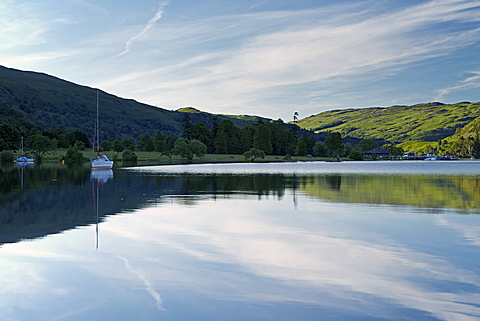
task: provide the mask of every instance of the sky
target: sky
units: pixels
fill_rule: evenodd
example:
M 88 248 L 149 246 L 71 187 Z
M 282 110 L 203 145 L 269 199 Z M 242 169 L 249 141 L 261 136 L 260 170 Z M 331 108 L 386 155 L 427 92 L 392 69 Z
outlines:
M 0 66 L 46 73 L 79 84 L 102 89 L 115 95 L 171 110 L 189 106 L 212 113 L 227 114 L 247 114 L 291 121 L 295 111 L 302 118 L 328 110 L 377 106 L 407 105 L 435 101 L 450 103 L 462 101 L 480 101 L 480 0 L 369 0 L 365 1 L 285 0 L 209 0 L 197 1 L 175 0 L 1 0 L 0 5 Z

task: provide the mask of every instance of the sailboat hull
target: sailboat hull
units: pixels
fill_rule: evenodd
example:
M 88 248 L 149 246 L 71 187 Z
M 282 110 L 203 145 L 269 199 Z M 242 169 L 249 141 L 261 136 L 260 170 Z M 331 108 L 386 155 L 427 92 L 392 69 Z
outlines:
M 91 160 L 91 168 L 92 170 L 99 169 L 111 169 L 113 166 L 113 160 L 107 159 L 109 158 L 105 155 L 100 155 L 102 156 L 98 156 L 98 158 L 94 159 Z

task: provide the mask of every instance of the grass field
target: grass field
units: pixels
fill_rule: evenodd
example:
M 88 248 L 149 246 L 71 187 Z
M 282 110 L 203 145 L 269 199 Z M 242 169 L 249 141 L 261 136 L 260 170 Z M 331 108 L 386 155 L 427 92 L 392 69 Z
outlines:
M 175 155 L 170 159 L 169 157 L 156 152 L 134 151 L 138 158 L 137 159 L 137 165 L 177 164 L 190 163 L 231 163 L 248 162 L 243 155 L 217 154 L 207 154 L 202 158 L 193 157 L 195 158 L 190 162 L 186 159 Z M 66 153 L 66 149 L 59 149 L 43 157 L 43 162 L 48 163 L 53 163 L 58 162 L 59 164 Z M 332 160 L 332 158 L 319 157 L 293 156 L 290 161 L 323 161 Z M 284 156 L 267 155 L 264 159 L 255 159 L 255 162 L 280 162 L 289 161 L 284 159 Z M 108 157 L 118 161 L 122 161 L 122 153 L 110 152 L 104 152 Z M 91 151 L 84 151 L 83 154 L 86 161 L 92 157 Z

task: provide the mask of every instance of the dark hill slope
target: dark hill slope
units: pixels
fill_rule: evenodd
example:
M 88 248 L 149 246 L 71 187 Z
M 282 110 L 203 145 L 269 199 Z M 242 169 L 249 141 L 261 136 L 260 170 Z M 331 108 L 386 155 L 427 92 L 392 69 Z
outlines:
M 431 103 L 408 106 L 394 106 L 386 108 L 375 107 L 329 111 L 314 115 L 298 121 L 299 126 L 306 129 L 313 130 L 318 133 L 336 131 L 349 136 L 360 138 L 373 138 L 398 143 L 414 140 L 436 141 L 454 134 L 457 128 L 461 128 L 478 117 L 480 117 L 480 103 L 461 102 L 456 104 Z
M 81 130 L 89 134 L 93 132 L 96 108 L 96 89 L 75 84 L 46 74 L 26 71 L 21 71 L 0 66 L 0 114 L 2 118 L 0 122 L 7 121 L 27 128 L 33 124 L 47 129 L 60 128 L 68 130 Z M 159 129 L 165 134 L 176 136 L 180 135 L 183 113 L 163 109 L 143 104 L 133 100 L 120 98 L 99 90 L 100 116 L 102 139 L 109 137 L 127 137 L 138 138 L 147 133 L 153 135 Z M 192 123 L 203 122 L 209 127 L 215 114 L 191 114 Z M 254 121 L 222 116 L 217 116 L 218 120 L 231 119 L 236 126 L 242 127 Z

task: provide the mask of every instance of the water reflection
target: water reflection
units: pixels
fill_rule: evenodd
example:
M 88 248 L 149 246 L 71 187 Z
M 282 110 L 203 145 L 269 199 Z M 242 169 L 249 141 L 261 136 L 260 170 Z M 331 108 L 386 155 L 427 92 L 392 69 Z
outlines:
M 0 319 L 97 320 L 159 320 L 297 320 L 379 320 L 392 319 L 451 320 L 479 318 L 480 265 L 477 260 L 480 237 L 479 215 L 453 215 L 457 213 L 479 214 L 477 175 L 387 175 L 323 173 L 180 173 L 136 169 L 97 173 L 81 169 L 75 174 L 47 168 L 45 173 L 28 173 L 24 190 L 14 188 L 2 195 L 1 220 L 3 244 L 0 249 Z M 102 241 L 94 248 L 92 240 L 94 231 L 100 231 Z M 18 219 L 23 209 L 29 220 Z M 82 177 L 83 184 L 78 184 L 78 177 Z M 420 215 L 434 211 L 435 215 Z

